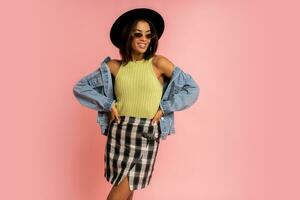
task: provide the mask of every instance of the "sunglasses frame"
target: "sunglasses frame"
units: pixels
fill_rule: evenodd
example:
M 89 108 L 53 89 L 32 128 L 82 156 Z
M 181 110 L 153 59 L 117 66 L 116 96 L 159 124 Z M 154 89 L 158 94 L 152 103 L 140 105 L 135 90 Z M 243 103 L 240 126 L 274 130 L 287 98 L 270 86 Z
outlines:
M 151 40 L 152 39 L 156 37 L 156 35 L 152 33 L 142 34 L 144 33 L 138 32 L 134 32 L 130 35 L 132 35 L 132 37 L 137 38 L 141 38 L 144 34 L 146 37 L 146 38 Z M 151 35 L 151 37 L 148 36 Z

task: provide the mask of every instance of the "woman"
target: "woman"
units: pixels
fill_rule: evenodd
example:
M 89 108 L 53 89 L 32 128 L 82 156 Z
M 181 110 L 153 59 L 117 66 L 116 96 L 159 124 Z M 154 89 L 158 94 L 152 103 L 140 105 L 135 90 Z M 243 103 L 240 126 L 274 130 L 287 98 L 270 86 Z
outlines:
M 107 199 L 132 199 L 134 190 L 144 188 L 150 183 L 161 137 L 165 139 L 168 134 L 175 133 L 173 115 L 174 111 L 182 110 L 191 106 L 198 98 L 199 88 L 190 75 L 186 74 L 165 57 L 155 54 L 158 46 L 158 41 L 164 31 L 164 21 L 160 14 L 153 10 L 144 8 L 139 8 L 128 11 L 120 16 L 114 23 L 111 29 L 110 38 L 113 44 L 119 49 L 122 60 L 106 58 L 102 64 L 100 69 L 81 79 L 74 87 L 74 96 L 84 105 L 98 111 L 98 118 L 102 127 L 103 134 L 107 136 L 104 159 L 105 163 L 105 177 L 113 186 Z M 108 70 L 111 75 L 112 81 L 110 81 L 110 76 L 106 76 Z M 108 118 L 108 122 L 104 121 Z

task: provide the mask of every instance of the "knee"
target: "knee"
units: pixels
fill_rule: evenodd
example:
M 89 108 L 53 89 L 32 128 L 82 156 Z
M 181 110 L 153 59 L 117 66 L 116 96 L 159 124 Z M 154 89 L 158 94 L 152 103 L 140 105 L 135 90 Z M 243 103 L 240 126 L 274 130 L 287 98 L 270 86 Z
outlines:
M 126 200 L 126 198 L 123 198 L 120 194 L 114 193 L 110 193 L 107 198 L 106 200 Z
M 131 191 L 131 192 L 128 198 L 126 199 L 128 200 L 132 200 L 133 198 L 134 191 Z
M 128 198 L 131 199 L 131 195 L 130 195 L 127 197 L 123 196 L 125 195 L 117 194 L 109 194 L 106 200 L 128 200 Z

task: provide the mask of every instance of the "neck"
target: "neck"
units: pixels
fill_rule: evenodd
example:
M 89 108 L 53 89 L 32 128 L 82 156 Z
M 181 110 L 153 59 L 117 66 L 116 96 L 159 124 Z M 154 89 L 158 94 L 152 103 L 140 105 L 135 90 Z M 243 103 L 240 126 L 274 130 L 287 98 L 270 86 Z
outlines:
M 142 53 L 134 53 L 134 52 L 130 55 L 132 56 L 132 60 L 135 61 L 144 59 L 144 54 Z

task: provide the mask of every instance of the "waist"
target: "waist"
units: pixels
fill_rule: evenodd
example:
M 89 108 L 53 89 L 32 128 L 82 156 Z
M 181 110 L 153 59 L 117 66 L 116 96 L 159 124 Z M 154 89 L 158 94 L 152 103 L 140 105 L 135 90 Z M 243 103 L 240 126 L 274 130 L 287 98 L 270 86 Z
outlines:
M 117 109 L 120 116 L 130 116 L 139 118 L 143 119 L 144 118 L 150 119 L 154 117 L 159 107 L 160 101 L 159 99 L 157 102 L 143 102 L 143 100 L 141 98 L 139 103 L 138 99 L 137 101 L 130 100 L 132 101 L 127 100 L 125 101 L 117 101 L 115 104 Z
M 155 122 L 153 125 L 151 124 L 151 120 L 150 118 L 140 117 L 128 116 L 123 115 L 119 116 L 120 118 L 120 123 L 118 124 L 125 125 L 131 125 L 136 126 L 140 125 L 144 126 L 157 126 L 159 122 Z M 116 122 L 116 118 L 113 122 L 114 123 Z

